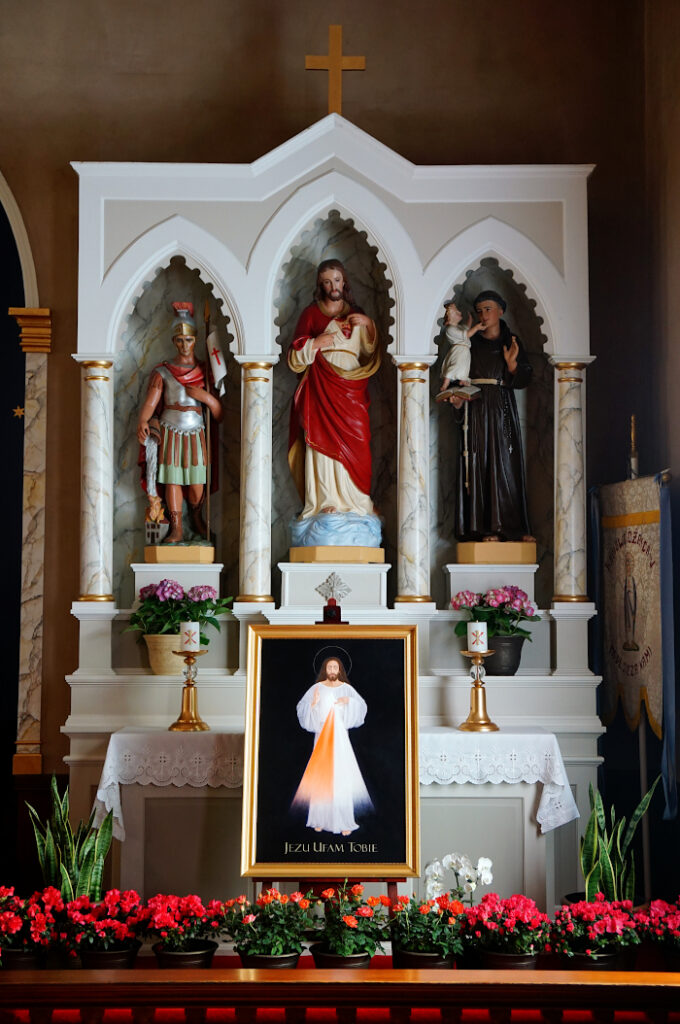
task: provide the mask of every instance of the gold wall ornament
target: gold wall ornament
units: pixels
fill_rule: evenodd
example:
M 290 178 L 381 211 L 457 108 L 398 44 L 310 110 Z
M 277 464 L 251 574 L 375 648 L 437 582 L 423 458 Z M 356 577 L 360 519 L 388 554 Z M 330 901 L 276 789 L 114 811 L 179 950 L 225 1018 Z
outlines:
M 34 308 L 10 307 L 8 313 L 15 318 L 20 328 L 20 345 L 24 353 L 50 353 L 52 341 L 51 308 Z
M 484 688 L 484 678 L 485 672 L 483 664 L 484 659 L 494 654 L 495 650 L 489 650 L 485 652 L 475 652 L 464 650 L 460 653 L 470 658 L 472 663 L 471 674 L 473 678 L 470 694 L 470 709 L 468 718 L 457 728 L 461 731 L 478 732 L 487 732 L 498 731 L 499 727 L 491 721 L 488 715 L 486 705 L 486 692 Z

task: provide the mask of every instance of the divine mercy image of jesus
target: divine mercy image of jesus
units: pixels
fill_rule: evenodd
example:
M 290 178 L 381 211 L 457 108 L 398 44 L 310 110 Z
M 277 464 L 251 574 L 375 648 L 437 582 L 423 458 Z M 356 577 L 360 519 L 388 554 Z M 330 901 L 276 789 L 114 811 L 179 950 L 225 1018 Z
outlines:
M 297 706 L 297 717 L 302 728 L 314 734 L 314 747 L 293 800 L 293 807 L 307 807 L 307 826 L 317 832 L 323 831 L 348 836 L 359 828 L 355 818 L 357 811 L 371 811 L 373 806 L 351 743 L 348 730 L 363 726 L 367 712 L 366 702 L 349 682 L 344 664 L 338 657 L 326 657 L 314 683 L 303 696 Z

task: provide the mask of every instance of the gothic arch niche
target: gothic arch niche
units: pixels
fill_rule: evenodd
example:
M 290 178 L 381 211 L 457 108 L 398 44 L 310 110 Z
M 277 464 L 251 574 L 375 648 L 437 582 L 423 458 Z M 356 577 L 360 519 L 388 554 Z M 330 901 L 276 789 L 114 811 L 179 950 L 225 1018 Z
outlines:
M 454 285 L 452 292 L 443 298 L 453 297 L 461 303 L 461 310 L 471 311 L 474 299 L 482 290 L 492 289 L 504 296 L 508 307 L 504 317 L 511 330 L 522 339 L 533 367 L 533 380 L 529 387 L 516 393 L 523 437 L 529 520 L 537 542 L 536 600 L 541 608 L 549 607 L 553 595 L 554 477 L 554 374 L 543 352 L 547 339 L 543 331 L 543 320 L 535 311 L 536 301 L 528 297 L 526 285 L 516 280 L 511 269 L 501 267 L 497 258 L 489 257 L 481 260 L 477 268 L 467 271 L 465 281 Z M 432 595 L 441 608 L 446 602 L 445 583 L 441 567 L 455 558 L 455 502 L 457 462 L 459 446 L 458 431 L 448 405 L 432 402 L 430 423 L 432 451 L 438 454 L 432 461 L 431 500 L 432 532 Z M 440 357 L 431 378 L 433 400 L 439 388 L 441 362 L 449 347 L 444 332 L 442 315 L 437 343 Z
M 225 415 L 220 430 L 218 473 L 219 490 L 211 496 L 211 529 L 216 538 L 216 560 L 224 562 L 222 594 L 238 594 L 238 546 L 235 541 L 239 533 L 240 426 L 240 374 L 228 347 L 233 335 L 229 333 L 230 318 L 215 295 L 212 285 L 204 282 L 198 270 L 189 268 L 183 257 L 175 256 L 144 285 L 124 326 L 115 360 L 114 430 L 113 592 L 119 607 L 130 608 L 134 597 L 134 583 L 129 563 L 143 561 L 145 499 L 140 483 L 138 460 L 139 446 L 136 436 L 136 423 L 152 368 L 165 359 L 173 359 L 175 352 L 170 335 L 173 316 L 171 302 L 176 301 L 193 301 L 198 332 L 197 351 L 199 360 L 205 361 L 204 310 L 207 299 L 213 323 L 217 323 L 222 350 L 227 362 L 226 394 L 223 400 Z
M 381 261 L 377 247 L 371 244 L 365 231 L 357 229 L 353 220 L 332 209 L 325 218 L 318 218 L 301 234 L 297 243 L 291 246 L 289 259 L 281 266 L 275 297 L 277 341 L 283 351 L 274 373 L 273 416 L 272 565 L 287 560 L 290 543 L 289 523 L 301 511 L 301 504 L 289 471 L 287 459 L 290 406 L 298 378 L 287 367 L 286 356 L 300 313 L 312 300 L 318 264 L 325 259 L 338 259 L 345 265 L 355 301 L 375 322 L 384 346 L 382 365 L 369 384 L 373 471 L 372 476 L 372 495 L 377 511 L 384 517 L 383 538 L 387 562 L 396 565 L 397 535 L 396 504 L 397 495 L 396 428 L 396 370 L 385 349 L 392 341 L 390 331 L 393 320 L 389 311 L 394 304 L 387 264 Z M 280 574 L 272 572 L 272 585 L 275 601 L 280 601 Z M 388 578 L 388 601 L 396 594 L 396 577 L 392 572 Z

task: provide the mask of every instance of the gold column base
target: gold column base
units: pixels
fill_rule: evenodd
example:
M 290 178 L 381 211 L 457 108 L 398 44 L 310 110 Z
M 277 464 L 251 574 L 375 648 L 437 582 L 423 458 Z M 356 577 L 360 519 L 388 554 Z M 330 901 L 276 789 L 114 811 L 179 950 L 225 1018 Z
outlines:
M 589 603 L 590 599 L 587 595 L 571 595 L 555 594 L 552 598 L 552 602 L 559 603 Z
M 421 595 L 410 595 L 407 594 L 403 595 L 399 595 L 394 598 L 394 603 L 432 603 L 432 597 L 429 595 L 419 596 Z
M 488 715 L 486 705 L 486 693 L 483 680 L 479 674 L 479 670 L 483 663 L 483 658 L 495 653 L 492 649 L 484 653 L 463 651 L 463 655 L 471 658 L 476 670 L 476 677 L 472 683 L 470 695 L 470 710 L 467 720 L 457 727 L 460 731 L 481 732 L 488 732 L 499 731 L 499 727 L 491 721 Z
M 201 719 L 198 713 L 198 700 L 197 691 L 194 681 L 196 673 L 195 662 L 198 657 L 208 652 L 206 651 L 194 652 L 174 651 L 172 653 L 183 658 L 186 665 L 185 673 L 186 679 L 182 692 L 181 712 L 177 720 L 168 727 L 168 731 L 195 732 L 210 731 L 210 727 Z

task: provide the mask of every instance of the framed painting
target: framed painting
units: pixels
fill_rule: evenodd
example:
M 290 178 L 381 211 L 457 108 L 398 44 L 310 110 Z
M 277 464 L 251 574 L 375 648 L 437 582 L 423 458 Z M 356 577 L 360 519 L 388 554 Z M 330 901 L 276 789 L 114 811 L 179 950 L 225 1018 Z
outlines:
M 242 875 L 263 878 L 403 878 L 419 876 L 419 812 L 417 680 L 417 635 L 415 626 L 253 625 L 249 627 L 243 816 Z

